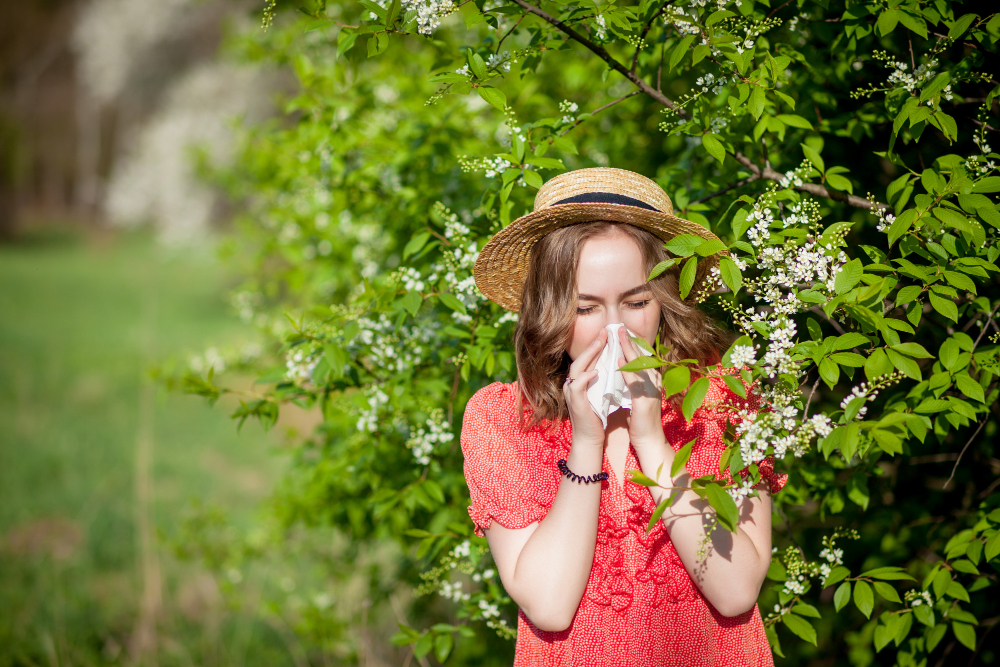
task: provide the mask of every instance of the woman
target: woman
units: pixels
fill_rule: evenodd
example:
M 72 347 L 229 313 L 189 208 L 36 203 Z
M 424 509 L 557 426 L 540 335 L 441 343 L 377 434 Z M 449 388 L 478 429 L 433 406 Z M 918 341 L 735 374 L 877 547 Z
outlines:
M 734 408 L 753 409 L 754 395 L 741 400 L 714 376 L 704 406 L 686 423 L 675 402 L 663 398 L 661 376 L 656 370 L 623 374 L 631 396 L 631 408 L 611 412 L 605 427 L 587 399 L 588 383 L 599 374 L 594 365 L 608 342 L 607 324 L 620 324 L 621 366 L 639 356 L 625 328 L 652 345 L 657 336 L 671 347 L 672 359 L 698 359 L 704 366 L 719 362 L 719 334 L 696 306 L 679 298 L 676 275 L 670 271 L 647 283 L 645 279 L 657 263 L 669 257 L 662 243 L 680 233 L 716 238 L 705 229 L 674 216 L 668 195 L 651 180 L 622 169 L 585 169 L 563 174 L 543 185 L 536 197 L 534 210 L 497 234 L 481 252 L 475 271 L 477 285 L 488 298 L 521 315 L 515 336 L 518 382 L 485 386 L 467 404 L 461 439 L 477 535 L 486 536 L 504 587 L 520 608 L 515 665 L 773 665 L 756 600 L 770 562 L 770 497 L 784 482 L 767 460 L 762 465 L 765 481 L 756 497 L 742 499 L 737 533 L 719 528 L 706 537 L 706 506 L 693 491 L 684 491 L 647 535 L 646 526 L 656 506 L 671 491 L 640 486 L 625 479 L 625 470 L 639 469 L 665 487 L 687 487 L 692 477 L 718 473 L 724 431 Z M 701 261 L 690 302 L 707 293 L 716 256 Z M 675 451 L 696 439 L 685 471 L 670 479 Z

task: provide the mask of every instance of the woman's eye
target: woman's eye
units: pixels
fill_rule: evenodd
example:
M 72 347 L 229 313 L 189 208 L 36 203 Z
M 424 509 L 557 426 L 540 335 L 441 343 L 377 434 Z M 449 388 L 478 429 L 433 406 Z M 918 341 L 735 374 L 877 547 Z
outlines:
M 641 309 L 645 307 L 651 300 L 645 300 L 637 302 L 632 302 L 626 303 L 630 308 L 637 309 Z
M 595 307 L 591 306 L 588 306 L 590 307 L 578 307 L 577 310 L 577 314 L 582 315 L 587 314 L 593 311 Z

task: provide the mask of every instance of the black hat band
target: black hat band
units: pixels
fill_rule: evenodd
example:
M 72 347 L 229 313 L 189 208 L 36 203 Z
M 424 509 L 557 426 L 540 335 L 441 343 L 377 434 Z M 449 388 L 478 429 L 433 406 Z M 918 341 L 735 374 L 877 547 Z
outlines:
M 576 195 L 559 201 L 551 205 L 552 206 L 573 203 L 611 203 L 632 206 L 654 211 L 663 212 L 640 200 L 627 196 L 615 193 L 599 192 L 591 192 Z

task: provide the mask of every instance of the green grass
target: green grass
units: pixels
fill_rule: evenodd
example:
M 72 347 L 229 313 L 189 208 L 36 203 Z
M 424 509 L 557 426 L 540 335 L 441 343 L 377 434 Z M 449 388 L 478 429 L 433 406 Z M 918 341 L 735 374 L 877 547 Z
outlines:
M 169 358 L 201 352 L 208 345 L 248 339 L 251 333 L 233 314 L 224 297 L 231 279 L 209 252 L 168 251 L 141 235 L 120 235 L 111 240 L 0 246 L 0 665 L 56 665 L 128 663 L 128 645 L 137 622 L 143 590 L 142 553 L 139 545 L 136 458 L 140 433 L 147 430 L 152 456 L 152 513 L 158 535 L 174 535 L 183 511 L 193 500 L 221 507 L 237 522 L 249 522 L 285 464 L 275 449 L 276 438 L 249 422 L 238 435 L 223 406 L 212 409 L 201 398 L 168 393 L 148 382 L 148 367 Z M 213 584 L 196 565 L 176 562 L 161 538 L 154 547 L 160 562 L 163 598 L 159 629 L 159 664 L 226 664 L 243 661 L 225 656 L 232 643 L 247 634 L 236 627 L 227 640 L 225 613 L 216 632 L 205 613 Z M 143 415 L 141 408 L 144 392 L 152 407 Z

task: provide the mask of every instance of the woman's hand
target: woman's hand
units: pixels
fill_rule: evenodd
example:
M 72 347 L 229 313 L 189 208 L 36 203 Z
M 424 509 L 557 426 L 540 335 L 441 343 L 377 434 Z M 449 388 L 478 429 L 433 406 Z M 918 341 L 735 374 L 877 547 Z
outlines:
M 661 448 L 666 442 L 661 419 L 662 397 L 662 377 L 659 371 L 654 368 L 635 372 L 622 372 L 630 393 L 632 405 L 628 423 L 629 435 L 632 446 L 637 450 L 644 448 Z M 618 333 L 624 356 L 618 359 L 619 367 L 640 357 L 625 327 L 620 327 Z
M 596 362 L 607 342 L 607 330 L 602 329 L 592 344 L 575 359 L 569 368 L 567 379 L 563 387 L 564 394 L 572 426 L 573 444 L 580 442 L 588 443 L 603 447 L 605 434 L 601 419 L 593 409 L 588 399 L 587 392 L 589 382 L 597 376 Z

